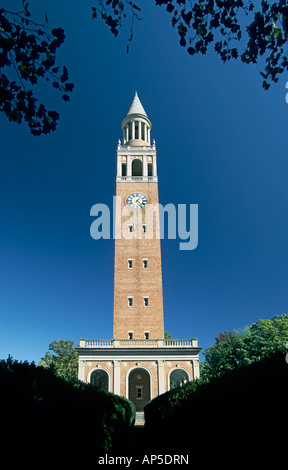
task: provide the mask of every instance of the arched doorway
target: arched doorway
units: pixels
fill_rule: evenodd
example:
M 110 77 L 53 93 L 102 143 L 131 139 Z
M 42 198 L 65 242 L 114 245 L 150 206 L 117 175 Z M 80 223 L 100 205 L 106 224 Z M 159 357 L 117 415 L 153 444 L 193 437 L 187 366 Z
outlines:
M 91 384 L 97 388 L 105 391 L 108 392 L 108 388 L 109 380 L 108 374 L 105 370 L 101 369 L 97 369 L 99 370 L 94 370 L 91 375 L 90 382 Z
M 174 388 L 178 386 L 182 386 L 188 382 L 189 381 L 189 377 L 186 371 L 182 369 L 178 368 L 174 370 L 173 370 L 170 375 L 170 389 Z
M 132 176 L 142 176 L 142 161 L 140 159 L 136 158 L 132 161 Z
M 147 370 L 140 368 L 136 368 L 131 371 L 129 375 L 128 392 L 128 398 L 134 403 L 137 412 L 139 411 L 143 411 L 145 404 L 151 399 L 150 386 L 150 376 Z

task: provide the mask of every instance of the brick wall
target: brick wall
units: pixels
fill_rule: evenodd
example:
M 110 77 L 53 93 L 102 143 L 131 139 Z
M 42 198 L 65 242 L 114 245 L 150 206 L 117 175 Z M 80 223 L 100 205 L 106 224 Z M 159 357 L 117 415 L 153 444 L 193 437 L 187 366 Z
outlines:
M 130 218 L 127 214 L 120 217 L 120 209 L 122 215 L 128 195 L 134 192 L 142 192 L 147 196 L 149 204 L 158 204 L 158 183 L 139 182 L 117 183 L 116 195 L 121 197 L 121 204 L 116 205 L 116 219 L 118 219 L 117 232 L 120 221 L 126 237 L 128 233 L 128 225 L 133 223 L 133 233 L 129 234 L 130 239 L 126 239 L 122 234 L 121 239 L 115 239 L 114 298 L 114 323 L 113 334 L 114 338 L 127 339 L 129 330 L 133 332 L 133 339 L 145 339 L 144 331 L 149 332 L 149 339 L 164 338 L 162 283 L 161 252 L 159 234 L 159 215 L 154 216 L 152 220 L 147 220 L 147 208 L 131 210 Z M 133 296 L 133 307 L 128 307 L 128 296 Z M 128 270 L 128 259 L 133 259 L 133 268 Z M 143 269 L 143 259 L 148 259 L 148 269 Z M 148 297 L 149 307 L 144 307 L 144 296 Z M 142 234 L 143 224 L 146 224 L 146 233 Z M 137 238 L 136 234 L 141 232 L 141 239 Z

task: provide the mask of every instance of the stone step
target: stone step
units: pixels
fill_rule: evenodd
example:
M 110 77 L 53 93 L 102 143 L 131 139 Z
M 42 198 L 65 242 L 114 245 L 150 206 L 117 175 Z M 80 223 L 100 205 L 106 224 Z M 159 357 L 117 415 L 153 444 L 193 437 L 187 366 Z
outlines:
M 135 425 L 140 425 L 144 426 L 145 422 L 144 412 L 136 412 Z

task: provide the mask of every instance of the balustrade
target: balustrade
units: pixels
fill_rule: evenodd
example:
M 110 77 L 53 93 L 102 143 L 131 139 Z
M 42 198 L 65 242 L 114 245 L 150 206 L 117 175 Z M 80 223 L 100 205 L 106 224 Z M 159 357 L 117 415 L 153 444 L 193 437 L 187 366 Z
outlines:
M 125 339 L 100 339 L 92 340 L 80 339 L 80 347 L 93 348 L 119 348 L 123 347 L 127 348 L 132 347 L 147 347 L 151 348 L 164 347 L 164 348 L 169 347 L 175 348 L 179 347 L 183 348 L 189 348 L 198 347 L 198 340 L 195 338 L 191 339 L 161 339 L 157 340 L 149 339 L 131 339 L 133 340 Z

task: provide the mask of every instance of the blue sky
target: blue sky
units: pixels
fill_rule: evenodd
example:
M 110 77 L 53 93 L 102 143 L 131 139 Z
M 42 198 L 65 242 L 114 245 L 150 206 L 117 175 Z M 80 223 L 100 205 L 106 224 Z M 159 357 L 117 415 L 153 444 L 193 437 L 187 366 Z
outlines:
M 223 65 L 212 52 L 203 57 L 191 57 L 179 46 L 177 34 L 171 27 L 169 17 L 163 8 L 145 6 L 142 22 L 136 24 L 130 54 L 126 55 L 126 40 L 130 34 L 127 26 L 116 40 L 100 20 L 91 21 L 91 2 L 55 2 L 30 2 L 32 14 L 42 21 L 46 9 L 51 26 L 62 26 L 66 34 L 66 41 L 59 51 L 59 63 L 67 65 L 74 88 L 70 103 L 64 103 L 59 95 L 44 84 L 39 87 L 39 95 L 50 109 L 57 109 L 61 116 L 57 131 L 50 136 L 32 137 L 25 124 L 19 126 L 0 116 L 1 149 L 0 154 L 0 359 L 10 354 L 17 360 L 39 361 L 53 340 L 68 339 L 78 343 L 80 338 L 112 338 L 114 240 L 93 240 L 90 236 L 90 208 L 97 203 L 112 204 L 115 187 L 117 142 L 122 135 L 120 126 L 136 90 L 153 125 L 152 136 L 156 141 L 158 156 L 159 195 L 161 204 L 199 204 L 199 244 L 195 251 L 179 251 L 179 240 L 162 240 L 162 257 L 165 330 L 177 338 L 197 337 L 203 349 L 214 343 L 214 338 L 220 332 L 241 328 L 258 320 L 287 312 L 288 268 L 287 243 L 288 238 L 287 195 L 287 140 L 288 106 L 285 100 L 287 74 L 267 92 L 262 89 L 258 66 L 246 66 L 237 61 Z

